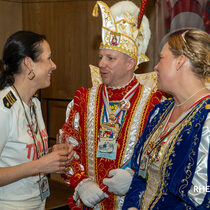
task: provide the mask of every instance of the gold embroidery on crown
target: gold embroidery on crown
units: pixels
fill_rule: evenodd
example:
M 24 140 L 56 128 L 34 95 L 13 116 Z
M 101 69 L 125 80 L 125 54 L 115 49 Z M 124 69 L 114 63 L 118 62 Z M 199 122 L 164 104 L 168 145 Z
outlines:
M 110 9 L 107 4 L 101 1 L 97 1 L 95 6 L 93 10 L 93 16 L 98 16 L 98 6 L 100 7 L 102 16 L 102 44 L 100 46 L 101 49 L 112 49 L 126 54 L 136 59 L 136 64 L 135 71 L 138 67 L 138 64 L 149 61 L 149 60 L 145 54 L 146 50 L 150 37 L 150 32 L 148 20 L 144 15 L 140 28 L 137 28 L 138 22 L 138 17 L 137 13 L 139 12 L 138 7 L 131 9 L 126 10 L 113 15 Z M 120 35 L 113 36 L 113 32 L 120 33 Z M 129 6 L 129 0 L 127 4 Z

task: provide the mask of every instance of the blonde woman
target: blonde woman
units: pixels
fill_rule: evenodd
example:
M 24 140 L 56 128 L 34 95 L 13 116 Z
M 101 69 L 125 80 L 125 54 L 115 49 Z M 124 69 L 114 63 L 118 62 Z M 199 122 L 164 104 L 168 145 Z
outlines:
M 125 199 L 123 210 L 128 209 L 203 209 L 209 208 L 209 187 L 210 183 L 209 162 L 210 124 L 210 92 L 205 86 L 205 77 L 210 75 L 210 36 L 206 32 L 199 30 L 190 30 L 178 35 L 172 36 L 164 46 L 160 54 L 160 61 L 154 68 L 158 75 L 158 85 L 159 89 L 173 95 L 172 99 L 164 101 L 156 106 L 151 113 L 144 131 L 135 147 L 134 153 L 132 159 L 132 166 L 135 170 L 135 174 L 128 192 Z

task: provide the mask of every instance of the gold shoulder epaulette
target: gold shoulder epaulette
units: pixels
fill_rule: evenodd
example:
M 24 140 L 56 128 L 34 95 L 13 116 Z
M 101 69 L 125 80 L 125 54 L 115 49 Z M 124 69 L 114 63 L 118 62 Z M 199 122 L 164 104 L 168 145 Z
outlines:
M 3 102 L 5 107 L 10 109 L 15 102 L 17 100 L 11 90 L 3 99 Z

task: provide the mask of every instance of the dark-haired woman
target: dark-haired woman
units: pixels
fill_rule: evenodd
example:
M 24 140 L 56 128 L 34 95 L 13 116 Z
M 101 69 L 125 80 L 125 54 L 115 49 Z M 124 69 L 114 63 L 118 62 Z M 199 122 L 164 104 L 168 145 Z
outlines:
M 56 68 L 56 66 L 52 60 L 50 47 L 44 35 L 40 35 L 29 31 L 19 31 L 9 37 L 4 47 L 0 68 L 0 161 L 0 210 L 13 210 L 44 209 L 46 199 L 50 194 L 46 174 L 65 170 L 65 166 L 69 164 L 72 156 L 72 149 L 70 145 L 66 145 L 67 150 L 56 150 L 56 145 L 54 151 L 48 154 L 48 139 L 41 111 L 40 101 L 34 95 L 38 89 L 49 87 L 51 75 Z

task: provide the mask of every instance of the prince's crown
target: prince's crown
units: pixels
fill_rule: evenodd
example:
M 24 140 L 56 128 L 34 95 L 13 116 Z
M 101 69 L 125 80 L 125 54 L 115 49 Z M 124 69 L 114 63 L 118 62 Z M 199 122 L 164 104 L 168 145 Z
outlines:
M 145 55 L 150 37 L 151 32 L 150 31 L 149 24 L 148 20 L 144 14 L 142 20 L 140 27 L 138 29 L 138 21 L 139 9 L 133 2 L 129 1 L 121 1 L 115 4 L 110 8 L 106 5 L 108 4 L 98 0 L 93 10 L 93 16 L 98 17 L 98 6 L 100 7 L 102 15 L 102 42 L 100 45 L 100 49 L 111 49 L 119 51 L 132 57 L 136 58 L 137 65 L 141 63 L 149 61 L 148 57 Z

